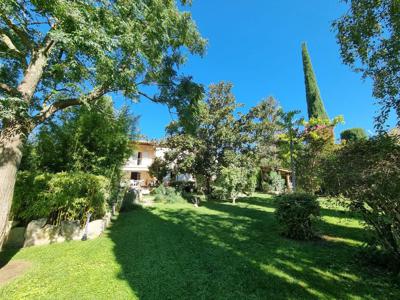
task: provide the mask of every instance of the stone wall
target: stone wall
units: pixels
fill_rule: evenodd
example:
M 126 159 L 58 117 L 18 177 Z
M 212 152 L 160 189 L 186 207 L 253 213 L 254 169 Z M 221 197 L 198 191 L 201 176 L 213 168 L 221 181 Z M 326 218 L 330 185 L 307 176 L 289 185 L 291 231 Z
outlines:
M 78 221 L 62 221 L 60 225 L 54 225 L 46 224 L 46 219 L 32 220 L 26 228 L 22 227 L 16 227 L 11 229 L 6 245 L 10 248 L 35 246 L 40 245 L 45 245 L 67 241 L 76 240 L 81 240 L 85 232 L 84 228 L 81 228 Z M 102 220 L 100 219 L 89 222 L 87 238 L 89 239 L 93 239 L 101 235 L 111 222 L 111 213 L 107 213 Z

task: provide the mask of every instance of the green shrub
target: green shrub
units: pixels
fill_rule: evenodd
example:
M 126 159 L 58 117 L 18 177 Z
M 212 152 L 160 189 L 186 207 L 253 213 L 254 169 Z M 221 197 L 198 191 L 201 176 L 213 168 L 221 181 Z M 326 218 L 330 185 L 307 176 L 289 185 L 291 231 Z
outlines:
M 271 171 L 269 175 L 269 191 L 271 192 L 275 192 L 280 193 L 284 192 L 285 188 L 285 180 L 282 178 L 280 174 L 274 171 Z
M 320 211 L 320 207 L 316 197 L 312 195 L 304 193 L 293 193 L 289 194 L 278 196 L 276 202 L 277 202 L 276 217 L 279 223 L 282 227 L 282 234 L 287 237 L 298 240 L 310 240 L 316 236 L 313 226 L 313 222 L 319 215 Z
M 166 187 L 162 184 L 157 187 L 153 189 L 152 189 L 150 194 L 153 195 L 165 195 L 166 191 Z
M 87 212 L 92 212 L 92 219 L 101 217 L 105 214 L 108 195 L 109 180 L 102 176 L 96 176 L 91 174 L 78 172 L 72 173 L 43 173 L 19 172 L 17 179 L 14 196 L 12 212 L 15 219 L 27 223 L 32 220 L 42 218 L 47 218 L 49 223 L 54 224 L 58 224 L 62 221 L 67 220 L 80 220 L 82 224 L 85 222 Z
M 370 249 L 375 249 L 375 254 L 380 252 L 384 256 L 390 256 L 391 267 L 396 266 L 400 272 L 400 164 L 400 140 L 397 136 L 381 135 L 369 139 L 348 143 L 334 153 L 325 163 L 325 180 L 326 191 L 332 195 L 344 195 L 342 204 L 362 216 L 367 225 L 373 232 L 376 237 L 369 242 Z
M 164 185 L 160 185 L 160 186 L 152 190 L 151 194 L 154 195 L 154 202 L 173 203 L 187 203 L 187 202 L 182 196 L 180 192 L 176 191 L 176 189 L 172 187 L 165 187 Z

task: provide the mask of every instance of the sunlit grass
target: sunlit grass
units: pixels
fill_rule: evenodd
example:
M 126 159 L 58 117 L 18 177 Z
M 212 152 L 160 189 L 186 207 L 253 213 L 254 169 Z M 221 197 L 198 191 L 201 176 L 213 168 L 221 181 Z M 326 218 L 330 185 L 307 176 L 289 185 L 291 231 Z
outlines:
M 273 214 L 275 207 L 270 196 L 258 194 L 241 200 L 238 204 L 205 202 L 198 209 L 189 204 L 160 204 L 121 215 L 106 235 L 92 241 L 68 243 L 22 249 L 11 260 L 29 260 L 34 266 L 25 274 L 0 288 L 0 299 L 176 299 L 344 299 L 400 299 L 400 291 L 386 274 L 363 266 L 354 258 L 358 247 L 364 240 L 365 233 L 359 219 L 340 208 L 334 207 L 323 200 L 322 220 L 318 224 L 318 229 L 323 238 L 312 242 L 299 242 L 282 238 Z

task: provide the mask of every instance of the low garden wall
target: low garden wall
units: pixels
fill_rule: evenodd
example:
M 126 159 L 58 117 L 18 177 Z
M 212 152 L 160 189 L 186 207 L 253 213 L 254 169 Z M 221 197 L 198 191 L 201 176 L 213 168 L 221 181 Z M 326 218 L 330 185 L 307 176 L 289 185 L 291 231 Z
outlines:
M 12 227 L 5 245 L 6 248 L 13 248 L 34 246 L 41 245 L 45 245 L 67 241 L 76 240 L 81 240 L 85 232 L 85 228 L 82 228 L 78 221 L 62 221 L 60 225 L 56 225 L 46 224 L 46 218 L 41 218 L 43 219 L 34 220 L 29 223 L 26 228 L 24 227 Z M 111 222 L 111 213 L 106 213 L 106 215 L 101 219 L 94 220 L 88 223 L 87 238 L 89 239 L 93 239 L 101 235 Z

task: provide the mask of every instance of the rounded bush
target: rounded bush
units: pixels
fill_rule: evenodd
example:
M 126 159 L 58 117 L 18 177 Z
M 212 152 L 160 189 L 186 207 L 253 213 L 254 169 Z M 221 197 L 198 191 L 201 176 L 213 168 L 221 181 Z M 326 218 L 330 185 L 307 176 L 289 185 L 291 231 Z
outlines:
M 277 208 L 275 212 L 278 222 L 282 227 L 282 234 L 289 238 L 299 240 L 309 240 L 317 236 L 313 227 L 314 220 L 319 217 L 320 211 L 320 207 L 316 196 L 304 193 L 293 193 L 282 195 L 277 197 Z

